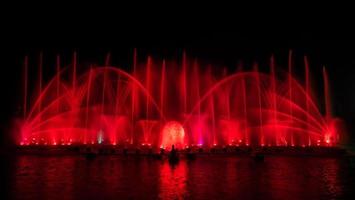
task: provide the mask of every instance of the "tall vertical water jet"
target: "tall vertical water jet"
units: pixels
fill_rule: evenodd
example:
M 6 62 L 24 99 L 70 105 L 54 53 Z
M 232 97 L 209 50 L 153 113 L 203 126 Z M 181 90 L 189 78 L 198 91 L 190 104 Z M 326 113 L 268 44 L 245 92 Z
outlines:
M 42 92 L 42 87 L 43 71 L 43 56 L 42 52 L 40 52 L 39 57 L 39 94 L 43 93 Z M 38 107 L 38 113 L 41 113 L 42 107 L 42 98 L 39 98 Z
M 194 63 L 195 79 L 196 77 L 195 81 L 196 87 L 197 85 L 197 91 L 196 89 L 197 95 L 197 101 L 196 101 L 197 103 L 200 98 L 200 83 L 199 72 L 199 68 L 197 60 L 195 60 Z M 201 119 L 201 103 L 198 103 L 198 116 L 200 122 Z
M 115 116 L 118 116 L 119 114 L 120 98 L 119 99 L 120 95 L 120 81 L 121 77 L 119 73 L 117 76 L 116 90 L 115 105 Z
M 136 90 L 136 85 L 132 80 L 132 86 L 131 84 L 132 89 L 131 106 L 131 129 L 130 140 L 130 144 L 133 144 L 134 132 L 134 121 L 136 109 L 137 98 L 138 98 Z M 133 55 L 133 74 L 132 72 L 133 77 L 137 77 L 136 70 L 137 72 L 137 50 L 138 49 L 134 48 Z
M 87 87 L 86 102 L 85 119 L 85 128 L 86 126 L 84 137 L 84 144 L 87 144 L 87 140 L 89 132 L 88 130 L 89 130 L 88 126 L 89 114 L 90 98 L 90 94 L 92 81 L 92 76 L 93 71 L 91 65 L 90 67 L 88 80 Z
M 325 66 L 323 66 L 323 76 L 324 86 L 325 104 L 326 118 L 327 120 L 331 119 L 331 104 L 329 90 L 329 83 L 328 74 L 326 70 Z
M 195 85 L 196 89 L 196 93 L 197 99 L 193 99 L 194 103 L 198 102 L 197 103 L 197 117 L 198 121 L 197 136 L 198 144 L 203 144 L 202 126 L 201 115 L 201 102 L 199 102 L 200 96 L 200 85 L 199 68 L 198 63 L 196 59 L 195 58 L 193 65 L 193 85 Z M 192 99 L 191 97 L 190 99 Z
M 120 81 L 121 77 L 119 73 L 117 76 L 116 90 L 115 105 L 115 123 L 117 123 L 119 119 L 120 115 L 119 108 L 121 102 L 120 101 Z M 113 134 L 113 138 L 111 143 L 115 145 L 116 145 L 117 139 L 116 134 Z M 118 125 L 115 125 L 114 131 L 117 132 L 117 128 L 116 126 Z M 108 65 L 108 62 L 107 63 Z
M 147 57 L 146 66 L 146 70 L 145 85 L 146 89 L 150 94 L 152 91 L 151 85 L 152 71 L 152 60 L 150 56 Z M 151 129 L 153 124 L 148 121 L 145 121 L 143 125 L 144 132 L 143 130 L 144 136 L 144 143 L 146 143 L 148 142 L 148 138 L 150 135 Z M 151 104 L 148 94 L 146 97 L 146 119 L 149 119 L 150 117 L 150 102 Z
M 307 113 L 310 113 L 310 106 L 309 97 L 311 97 L 310 88 L 309 71 L 309 65 L 308 60 L 306 56 L 304 56 L 305 73 L 306 93 L 305 97 L 306 105 L 306 109 Z M 309 129 L 309 125 L 308 125 L 310 118 L 309 120 L 309 115 L 306 116 L 307 123 L 306 127 L 308 132 Z M 311 134 L 308 134 L 308 144 L 310 147 L 311 143 Z
M 166 67 L 165 58 L 162 63 L 161 75 L 160 90 L 160 112 L 163 113 L 164 113 L 165 99 L 165 88 L 166 80 L 165 82 L 166 76 Z M 163 117 L 161 113 L 160 116 L 160 130 L 163 131 Z M 164 146 L 168 145 L 164 143 L 165 141 L 163 141 L 162 145 Z M 162 135 L 161 137 L 163 137 Z M 164 138 L 162 139 L 164 140 Z
M 26 119 L 27 113 L 27 99 L 28 93 L 27 95 L 28 91 L 28 56 L 25 56 L 24 63 L 24 86 L 23 93 L 24 91 L 23 108 L 23 118 Z
M 244 130 L 244 136 L 245 144 L 248 146 L 250 143 L 250 139 L 248 133 L 248 117 L 247 100 L 246 83 L 245 77 L 242 77 L 240 81 L 241 83 L 242 104 L 243 110 Z M 237 73 L 243 73 L 243 66 L 241 62 L 238 65 Z
M 56 98 L 59 98 L 60 94 L 60 57 L 61 56 L 57 55 L 56 60 L 56 83 L 57 91 Z M 60 104 L 58 101 L 57 106 L 57 111 L 58 113 L 60 108 Z
M 210 98 L 210 107 L 211 113 L 212 129 L 211 131 L 212 135 L 212 140 L 214 145 L 216 145 L 217 141 L 216 143 L 216 130 L 215 113 L 215 108 L 214 95 L 211 95 Z M 211 76 L 212 78 L 212 69 L 210 65 L 208 67 L 208 78 L 209 82 L 211 82 L 210 84 L 213 85 L 212 83 Z
M 225 92 L 224 99 L 225 97 L 226 109 L 225 107 L 227 115 L 227 120 L 230 120 L 231 115 L 230 112 L 231 114 L 230 106 L 231 108 L 230 103 L 230 93 L 229 88 L 227 92 Z M 225 66 L 223 69 L 223 74 L 222 79 L 226 78 L 228 74 L 227 69 Z
M 103 73 L 102 92 L 102 102 L 101 111 L 101 115 L 104 116 L 105 110 L 105 96 L 107 81 L 107 73 L 106 69 L 108 68 L 104 68 Z
M 186 83 L 187 79 L 186 74 L 187 76 L 187 62 L 186 53 L 184 50 L 182 60 L 182 73 L 181 77 L 182 77 L 181 83 L 182 81 L 181 87 L 182 85 L 182 90 L 183 112 L 185 115 L 187 112 L 187 85 Z
M 292 83 L 292 50 L 289 51 L 288 60 L 288 77 L 289 95 L 289 101 L 292 102 L 293 98 Z M 290 114 L 291 118 L 290 119 L 290 123 L 293 124 L 293 108 L 291 103 L 289 105 Z M 294 146 L 294 138 L 293 131 L 291 130 L 287 131 L 289 132 L 291 140 L 291 146 Z
M 257 94 L 258 94 L 258 98 L 259 114 L 259 121 L 260 139 L 259 143 L 262 147 L 263 146 L 265 145 L 265 141 L 263 124 L 262 103 L 261 84 L 260 80 L 259 71 L 257 63 L 256 62 L 253 66 L 255 74 Z
M 165 81 L 166 77 L 165 79 L 166 73 L 166 65 L 165 60 L 163 60 L 162 65 L 161 75 L 160 92 L 160 112 L 163 113 L 164 113 L 165 99 Z M 162 118 L 162 116 L 159 117 Z
M 148 56 L 146 66 L 146 88 L 148 92 L 151 92 L 151 73 L 152 63 L 151 58 L 152 57 Z M 149 98 L 147 95 L 146 100 L 146 117 L 149 118 L 149 102 L 150 104 L 149 99 Z
M 277 101 L 276 94 L 277 96 L 276 89 L 276 82 L 275 67 L 273 54 L 270 59 L 271 77 L 271 87 L 272 105 L 273 113 L 272 111 L 273 125 L 274 125 L 273 130 L 275 133 L 275 145 L 277 145 L 277 147 L 280 143 L 281 137 L 277 127 L 276 124 L 278 124 L 277 113 L 276 114 L 277 108 Z
M 73 54 L 73 66 L 72 81 L 72 85 L 74 95 L 76 91 L 76 81 L 77 71 L 76 73 L 77 67 L 77 54 L 75 51 Z
M 246 89 L 246 85 L 245 80 L 243 77 L 241 81 L 242 83 L 242 91 L 243 105 L 244 121 L 245 125 L 244 123 L 244 130 L 245 144 L 248 145 L 250 144 L 250 139 L 248 133 L 248 118 L 247 105 L 246 94 L 247 96 Z

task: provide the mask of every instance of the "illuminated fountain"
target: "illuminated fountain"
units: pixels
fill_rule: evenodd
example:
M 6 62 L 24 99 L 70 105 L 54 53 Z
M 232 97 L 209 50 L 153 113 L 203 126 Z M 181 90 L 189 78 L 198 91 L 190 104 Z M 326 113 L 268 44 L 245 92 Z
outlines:
M 16 132 L 16 140 L 19 145 L 114 145 L 127 147 L 148 146 L 154 148 L 168 148 L 173 144 L 179 148 L 191 147 L 195 146 L 209 148 L 215 146 L 332 146 L 337 144 L 340 137 L 337 129 L 339 120 L 331 116 L 329 89 L 326 69 L 323 70 L 325 97 L 325 109 L 320 108 L 316 102 L 310 86 L 309 67 L 306 56 L 304 60 L 305 77 L 302 83 L 294 79 L 292 71 L 292 55 L 290 51 L 288 72 L 276 73 L 273 56 L 270 61 L 270 73 L 259 72 L 257 64 L 253 65 L 253 70 L 245 71 L 240 67 L 232 73 L 211 65 L 202 65 L 196 60 L 189 60 L 184 53 L 181 61 L 155 61 L 150 57 L 143 63 L 138 63 L 135 50 L 131 73 L 109 65 L 109 57 L 104 66 L 86 66 L 87 70 L 82 73 L 77 73 L 77 59 L 74 53 L 72 65 L 64 68 L 60 65 L 60 57 L 57 58 L 57 72 L 49 82 L 42 84 L 42 61 L 40 64 L 39 93 L 33 102 L 29 102 L 28 93 L 28 61 L 25 59 L 24 102 L 24 115 L 20 122 L 20 130 Z

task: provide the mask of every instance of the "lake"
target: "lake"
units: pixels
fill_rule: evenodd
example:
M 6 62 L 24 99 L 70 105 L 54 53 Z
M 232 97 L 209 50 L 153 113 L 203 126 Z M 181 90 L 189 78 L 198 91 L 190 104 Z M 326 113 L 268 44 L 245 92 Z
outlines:
M 61 199 L 65 200 L 76 199 L 289 199 L 350 199 L 354 192 L 355 184 L 355 171 L 346 157 L 333 158 L 315 157 L 296 157 L 266 156 L 264 162 L 257 162 L 248 157 L 226 156 L 201 156 L 194 160 L 187 160 L 183 159 L 175 165 L 171 165 L 167 160 L 158 160 L 146 157 L 122 156 L 99 156 L 93 159 L 89 160 L 82 156 L 48 156 L 18 155 L 10 158 L 2 158 L 2 188 L 4 197 L 12 199 Z

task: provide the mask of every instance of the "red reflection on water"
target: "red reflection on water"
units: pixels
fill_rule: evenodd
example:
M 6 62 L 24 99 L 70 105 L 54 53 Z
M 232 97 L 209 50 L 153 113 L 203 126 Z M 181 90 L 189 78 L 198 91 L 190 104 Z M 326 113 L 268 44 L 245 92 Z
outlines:
M 187 198 L 187 188 L 186 190 L 187 174 L 188 167 L 186 163 L 187 162 L 183 162 L 176 164 L 178 165 L 171 165 L 167 162 L 166 162 L 164 163 L 163 163 L 160 169 L 159 186 L 159 198 L 164 199 L 183 199 Z

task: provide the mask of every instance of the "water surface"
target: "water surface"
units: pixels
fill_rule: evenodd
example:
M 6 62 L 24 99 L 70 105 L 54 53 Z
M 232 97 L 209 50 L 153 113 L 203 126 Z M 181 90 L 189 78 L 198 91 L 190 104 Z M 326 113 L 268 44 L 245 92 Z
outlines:
M 3 168 L 5 189 L 3 194 L 12 199 L 112 199 L 245 199 L 351 199 L 352 191 L 355 186 L 354 170 L 350 165 L 348 159 L 344 158 L 289 157 L 266 157 L 265 162 L 259 163 L 247 157 L 238 157 L 212 156 L 198 157 L 195 161 L 181 160 L 177 165 L 171 165 L 166 161 L 143 158 L 116 156 L 103 156 L 90 160 L 80 156 L 32 156 L 26 155 L 4 160 Z

